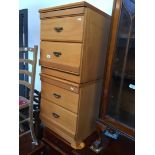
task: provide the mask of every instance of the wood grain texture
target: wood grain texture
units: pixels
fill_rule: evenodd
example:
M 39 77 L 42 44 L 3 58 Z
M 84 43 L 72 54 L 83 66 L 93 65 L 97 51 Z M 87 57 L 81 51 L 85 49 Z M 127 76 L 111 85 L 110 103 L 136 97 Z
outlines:
M 55 77 L 65 80 L 77 83 L 80 83 L 80 76 L 79 75 L 75 75 L 70 73 L 65 72 L 56 70 L 54 69 L 43 67 L 41 67 L 41 73 L 46 74 L 44 75 L 49 75 Z
M 73 77 L 73 82 L 82 83 L 83 83 L 98 79 L 103 78 L 104 71 L 104 67 L 106 56 L 107 49 L 108 45 L 108 40 L 110 24 L 110 18 L 106 18 L 103 16 L 93 11 L 88 8 L 85 9 L 85 14 L 84 18 L 85 18 L 83 25 L 84 31 L 82 35 L 84 40 L 82 41 L 84 41 L 82 45 L 81 53 L 75 52 L 81 49 L 80 45 L 79 48 L 71 46 L 69 43 L 53 43 L 54 42 L 49 43 L 41 42 L 41 47 L 50 50 L 54 44 L 56 45 L 54 46 L 57 50 L 65 48 L 66 51 L 63 52 L 67 55 L 59 61 L 59 57 L 58 59 L 54 59 L 52 63 L 51 63 L 50 59 L 49 61 L 45 61 L 46 52 L 47 51 L 41 52 L 41 62 L 40 60 L 41 65 L 47 67 L 52 66 L 53 69 L 73 74 L 79 75 L 79 77 L 75 76 L 75 77 L 71 76 L 70 78 L 69 74 L 65 74 L 65 76 L 62 74 L 55 71 L 55 73 L 53 70 L 53 76 L 59 76 L 59 78 L 64 78 L 66 80 L 71 80 L 71 82 Z M 53 36 L 54 40 L 56 40 L 58 34 L 55 35 L 57 36 Z M 67 44 L 69 48 L 70 47 L 71 50 L 67 50 Z M 67 41 L 68 39 L 64 37 L 64 40 Z M 71 30 L 68 32 L 72 34 Z M 78 45 L 75 42 L 74 45 Z M 45 32 L 40 31 L 44 34 Z M 60 76 L 59 74 L 61 74 L 61 77 Z M 81 59 L 81 61 L 78 60 Z M 50 46 L 51 43 L 51 48 Z M 60 46 L 57 45 L 59 44 Z
M 75 83 L 60 79 L 47 75 L 43 74 L 41 74 L 41 81 L 43 81 L 56 86 L 60 87 L 75 93 L 79 93 L 79 89 L 80 85 Z
M 45 115 L 41 113 L 40 116 L 41 120 L 45 126 L 46 127 L 59 135 L 66 140 L 69 144 L 73 141 L 75 135 L 76 134 L 72 132 L 60 124 L 56 123 L 52 121 L 51 120 L 50 118 Z
M 41 89 L 42 94 L 42 98 L 46 99 L 53 102 L 62 107 L 66 109 L 72 111 L 70 112 L 78 113 L 78 108 L 79 94 L 74 93 L 70 91 L 63 89 L 63 88 L 52 85 L 45 82 L 40 83 L 42 84 L 42 91 Z
M 67 43 L 53 42 L 41 41 L 40 48 L 40 62 L 41 66 L 46 66 L 50 68 L 60 69 L 65 71 L 76 72 L 76 74 L 79 74 L 80 69 L 81 53 L 81 49 L 82 45 L 79 43 Z M 55 55 L 54 51 L 61 54 L 59 56 Z
M 108 109 L 109 97 L 110 89 L 112 74 L 112 70 L 114 58 L 116 50 L 116 46 L 118 35 L 119 24 L 120 20 L 120 16 L 122 5 L 122 0 L 117 0 L 115 1 L 114 1 L 112 17 L 111 29 L 110 36 L 108 52 L 106 66 L 106 71 L 105 69 L 106 74 L 103 85 L 103 89 L 104 89 L 102 96 L 102 100 L 100 114 L 100 118 L 104 124 L 105 123 L 106 125 L 110 125 L 118 130 L 119 130 L 123 133 L 129 137 L 130 137 L 134 138 L 135 134 L 135 130 L 124 124 L 114 119 L 113 119 L 107 115 Z M 131 105 L 132 107 L 133 109 L 133 105 Z M 125 109 L 125 104 L 124 107 Z M 125 103 L 126 105 L 126 102 Z
M 42 19 L 47 18 L 62 17 L 67 16 L 80 15 L 78 14 L 82 15 L 84 12 L 84 7 L 80 7 L 78 8 L 73 8 L 62 10 L 57 10 L 50 12 L 44 12 L 40 13 L 40 18 Z
M 70 17 L 58 18 L 51 19 L 41 20 L 41 37 L 40 35 L 41 40 L 62 41 L 83 42 L 82 41 L 83 35 L 83 23 L 84 19 L 83 16 L 78 16 L 74 17 Z M 61 27 L 64 29 L 60 32 L 58 32 L 54 29 L 57 27 Z
M 113 57 L 115 53 L 115 50 L 117 38 L 116 35 L 117 37 L 119 22 L 120 10 L 121 4 L 121 0 L 117 0 L 119 1 L 114 1 L 113 13 L 111 27 L 110 37 L 109 41 L 109 45 L 107 54 L 107 58 L 105 72 L 106 74 L 104 82 L 104 89 L 102 101 L 101 118 L 104 118 L 105 114 L 106 116 L 107 111 L 108 95 L 109 94 L 110 82 L 112 70 Z
M 80 2 L 79 2 L 67 4 L 59 6 L 50 7 L 41 9 L 39 11 L 40 13 L 53 11 L 62 10 L 74 8 L 82 7 L 86 7 L 91 9 L 104 16 L 107 18 L 110 18 L 110 16 L 104 12 L 92 5 L 84 1 Z
M 90 81 L 97 79 L 103 78 L 104 68 L 108 43 L 108 39 L 110 27 L 110 21 L 109 17 L 108 19 L 92 10 L 88 8 L 87 7 L 85 14 L 85 18 L 86 20 L 84 24 L 85 29 L 84 32 L 83 52 L 81 68 L 81 74 L 80 72 L 81 77 L 81 81 L 80 82 L 82 83 Z
M 76 114 L 69 111 L 57 105 L 52 102 L 50 102 L 42 98 L 41 101 L 41 108 L 40 115 L 44 117 L 49 119 L 50 122 L 52 122 L 57 125 L 61 127 L 69 132 L 74 134 L 76 131 L 76 122 L 77 116 Z
M 44 8 L 39 10 L 40 13 L 47 12 L 55 11 L 60 10 L 70 9 L 73 8 L 82 7 L 86 6 L 84 4 L 84 2 L 79 2 L 75 3 L 72 3 L 63 5 L 59 6 L 61 5 L 52 7 Z
M 79 103 L 78 116 L 73 113 L 59 106 L 58 106 L 52 102 L 47 100 L 43 96 L 42 98 L 41 105 L 41 109 L 40 116 L 43 123 L 49 128 L 55 132 L 60 135 L 65 139 L 72 145 L 73 144 L 77 144 L 81 142 L 91 134 L 95 129 L 95 120 L 97 119 L 98 115 L 99 107 L 100 103 L 101 83 L 103 81 L 97 81 L 97 82 L 90 84 L 80 88 L 80 98 Z M 63 116 L 63 121 L 58 118 L 49 118 L 52 117 L 53 112 L 59 115 L 61 119 Z
M 77 122 L 77 130 L 75 139 L 78 143 L 78 141 L 82 141 L 92 133 L 95 129 L 95 122 L 98 117 L 99 114 L 100 98 L 102 87 L 101 82 L 102 84 L 102 80 L 99 80 L 94 83 L 81 88 L 80 90 L 79 111 Z
M 75 122 L 70 121 L 70 124 L 68 124 L 68 120 L 63 120 L 67 122 L 55 122 L 46 115 L 44 114 L 50 109 L 43 107 L 45 112 L 41 111 L 41 118 L 45 125 L 46 126 L 55 132 L 67 141 L 72 145 L 74 144 L 76 145 L 81 143 L 88 136 L 94 131 L 95 127 L 95 121 L 98 116 L 102 86 L 102 82 L 104 70 L 104 65 L 106 56 L 110 23 L 110 17 L 89 4 L 85 2 L 76 3 L 62 6 L 40 10 L 41 15 L 45 15 L 45 19 L 41 19 L 41 50 L 42 48 L 47 50 L 41 51 L 41 60 L 40 63 L 42 67 L 41 71 L 42 91 L 43 96 L 41 101 L 48 104 L 49 108 L 52 104 L 52 108 L 57 110 L 63 113 L 64 109 L 70 113 L 68 117 L 72 117 L 73 112 L 77 113 Z M 51 48 L 58 51 L 60 50 L 65 53 L 62 53 L 63 59 L 55 58 L 51 61 L 47 61 L 45 57 L 47 54 L 51 55 L 53 54 L 44 51 L 50 51 Z M 50 92 L 54 93 L 55 91 L 60 95 L 64 96 L 60 103 L 54 98 L 50 96 Z M 61 27 L 61 32 L 57 32 L 53 29 L 56 27 Z M 83 10 L 82 15 L 78 15 L 77 10 Z M 74 102 L 76 106 L 71 107 L 69 103 Z M 76 16 L 72 14 L 73 12 L 77 13 Z M 68 119 L 66 115 L 64 116 Z M 64 104 L 64 107 L 61 105 Z M 59 16 L 59 18 L 55 17 Z

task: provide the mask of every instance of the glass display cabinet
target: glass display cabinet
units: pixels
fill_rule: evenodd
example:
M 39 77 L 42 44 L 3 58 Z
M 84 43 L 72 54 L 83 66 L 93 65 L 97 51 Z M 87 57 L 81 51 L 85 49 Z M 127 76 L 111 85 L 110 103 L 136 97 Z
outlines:
M 122 133 L 127 135 L 129 137 L 134 139 L 135 119 L 135 0 L 114 0 L 113 14 L 113 18 L 111 28 L 111 36 L 110 36 L 108 52 L 106 65 L 105 76 L 103 91 L 102 103 L 100 115 L 100 122 L 106 125 L 118 130 Z

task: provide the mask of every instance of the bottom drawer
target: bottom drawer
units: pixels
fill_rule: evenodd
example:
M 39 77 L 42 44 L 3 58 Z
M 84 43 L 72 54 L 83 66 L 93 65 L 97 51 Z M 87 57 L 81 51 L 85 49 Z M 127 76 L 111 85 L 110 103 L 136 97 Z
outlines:
M 53 129 L 53 128 L 57 127 L 57 129 L 61 130 L 71 135 L 75 135 L 76 129 L 76 127 L 77 115 L 57 105 L 42 98 L 41 101 L 41 106 L 40 117 L 43 122 L 50 125 L 49 127 L 52 131 Z

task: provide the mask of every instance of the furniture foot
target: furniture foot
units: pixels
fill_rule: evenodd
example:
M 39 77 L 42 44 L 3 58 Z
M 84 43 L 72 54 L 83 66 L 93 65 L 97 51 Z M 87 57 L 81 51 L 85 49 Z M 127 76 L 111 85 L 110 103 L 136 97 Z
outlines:
M 71 147 L 75 149 L 83 149 L 85 147 L 85 143 L 83 142 L 78 143 L 80 142 L 73 142 L 72 144 L 71 142 Z

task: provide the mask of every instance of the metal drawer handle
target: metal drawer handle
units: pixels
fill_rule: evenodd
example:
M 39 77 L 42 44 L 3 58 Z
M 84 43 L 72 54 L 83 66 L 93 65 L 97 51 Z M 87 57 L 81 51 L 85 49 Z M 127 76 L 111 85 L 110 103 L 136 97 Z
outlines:
M 63 27 L 54 27 L 54 29 L 56 32 L 60 32 L 63 31 Z
M 53 113 L 52 114 L 54 118 L 59 118 L 61 116 L 57 115 L 59 114 Z
M 62 53 L 58 51 L 54 51 L 53 54 L 57 57 L 59 57 L 63 54 Z
M 58 99 L 61 98 L 61 95 L 54 93 L 53 92 L 53 96 Z

